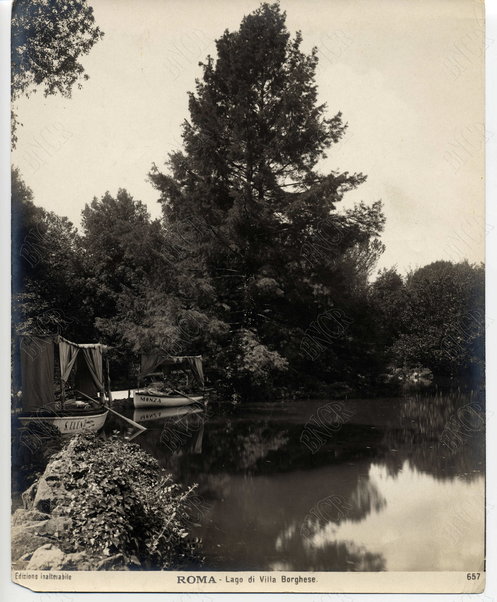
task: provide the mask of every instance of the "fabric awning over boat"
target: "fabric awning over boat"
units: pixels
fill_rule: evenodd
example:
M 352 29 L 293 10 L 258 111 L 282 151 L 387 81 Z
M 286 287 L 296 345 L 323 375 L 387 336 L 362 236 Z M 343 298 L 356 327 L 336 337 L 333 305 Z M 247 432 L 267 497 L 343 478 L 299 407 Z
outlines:
M 55 405 L 54 382 L 54 345 L 58 343 L 61 380 L 66 383 L 75 364 L 77 368 L 77 381 L 78 390 L 92 394 L 96 391 L 103 392 L 105 388 L 104 384 L 103 365 L 102 356 L 110 348 L 99 343 L 93 344 L 80 344 L 74 343 L 60 336 L 52 337 L 42 337 L 22 336 L 20 342 L 21 369 L 23 406 L 24 411 L 32 411 L 42 407 L 49 407 Z
M 104 390 L 103 366 L 102 355 L 110 348 L 105 345 L 99 344 L 78 344 L 70 341 L 59 336 L 59 355 L 61 376 L 62 380 L 67 381 L 72 368 L 77 361 L 80 349 L 83 355 L 78 360 L 81 376 L 86 372 L 89 376 L 98 391 Z M 89 387 L 88 378 L 82 378 L 80 383 L 80 389 L 84 392 L 89 392 Z
M 54 387 L 54 346 L 52 337 L 26 337 L 21 338 L 20 344 L 21 372 L 23 400 L 23 409 L 26 411 L 33 411 L 42 407 L 50 407 L 55 404 Z
M 204 388 L 204 378 L 202 356 L 169 356 L 165 355 L 161 352 L 154 352 L 141 355 L 141 377 L 145 376 L 154 372 L 159 368 L 166 366 L 188 367 L 191 371 L 200 387 Z

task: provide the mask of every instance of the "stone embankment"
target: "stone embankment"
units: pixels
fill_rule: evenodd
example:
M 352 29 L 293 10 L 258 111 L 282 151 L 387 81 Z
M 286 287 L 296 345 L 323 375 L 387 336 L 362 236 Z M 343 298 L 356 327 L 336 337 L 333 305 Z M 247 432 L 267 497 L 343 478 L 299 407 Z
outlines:
M 64 487 L 60 475 L 61 464 L 64 460 L 64 455 L 71 454 L 71 442 L 65 451 L 57 456 L 47 466 L 42 476 L 22 494 L 23 507 L 16 510 L 12 516 L 11 527 L 11 546 L 12 568 L 16 570 L 124 570 L 129 567 L 129 558 L 127 564 L 122 553 L 103 558 L 88 555 L 86 551 L 74 552 L 64 552 L 64 536 L 72 527 L 72 519 L 64 515 L 63 496 Z M 140 563 L 136 558 L 136 568 L 140 568 Z
M 22 494 L 23 507 L 16 510 L 12 517 L 12 568 L 16 570 L 133 570 L 138 569 L 167 570 L 201 566 L 202 561 L 199 539 L 191 535 L 191 527 L 201 519 L 202 505 L 193 495 L 196 485 L 184 489 L 172 479 L 152 456 L 144 452 L 139 445 L 122 440 L 117 434 L 104 439 L 89 434 L 74 436 L 61 451 L 52 456 L 41 477 Z

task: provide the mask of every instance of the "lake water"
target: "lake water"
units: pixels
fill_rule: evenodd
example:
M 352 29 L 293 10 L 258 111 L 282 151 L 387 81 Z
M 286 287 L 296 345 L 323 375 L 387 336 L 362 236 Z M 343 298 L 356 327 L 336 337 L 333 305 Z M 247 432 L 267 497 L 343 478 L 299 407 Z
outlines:
M 127 413 L 146 426 L 148 430 L 134 439 L 185 485 L 199 483 L 192 505 L 192 532 L 202 538 L 207 569 L 258 570 L 374 571 L 381 570 L 414 571 L 483 571 L 484 555 L 484 429 L 481 411 L 469 398 L 407 396 L 399 399 L 340 401 L 298 401 L 271 403 L 250 403 L 233 407 L 208 406 L 204 412 L 166 410 L 161 417 L 155 410 Z

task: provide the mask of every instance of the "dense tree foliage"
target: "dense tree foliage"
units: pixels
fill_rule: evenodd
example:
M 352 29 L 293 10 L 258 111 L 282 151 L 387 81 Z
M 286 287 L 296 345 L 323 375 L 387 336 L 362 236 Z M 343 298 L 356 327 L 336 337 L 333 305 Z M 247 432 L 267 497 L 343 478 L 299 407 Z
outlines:
M 81 239 L 73 225 L 67 218 L 58 216 L 34 204 L 32 192 L 23 181 L 18 170 L 14 169 L 12 173 L 12 290 L 14 323 L 19 334 L 41 334 L 62 332 L 69 336 L 78 336 L 85 331 L 89 337 L 93 332 L 93 307 L 86 302 L 86 277 L 82 254 Z
M 343 315 L 365 282 L 365 277 L 382 249 L 377 239 L 384 225 L 380 203 L 340 212 L 336 209 L 345 194 L 365 180 L 364 175 L 334 172 L 322 174 L 317 165 L 327 149 L 339 142 L 346 128 L 340 113 L 327 119 L 325 105 L 318 103 L 316 82 L 317 49 L 307 55 L 301 51 L 301 34 L 291 37 L 285 26 L 285 15 L 278 6 L 265 4 L 243 20 L 237 32 L 226 31 L 217 42 L 217 59 L 208 56 L 194 93 L 189 96 L 190 120 L 183 122 L 184 149 L 171 154 L 165 174 L 155 167 L 150 177 L 160 194 L 166 228 L 188 242 L 187 258 L 179 257 L 178 268 L 191 262 L 191 254 L 199 258 L 198 273 L 191 272 L 191 281 L 205 284 L 212 290 L 214 315 L 224 324 L 228 336 L 222 343 L 222 360 L 235 388 L 250 391 L 284 374 L 285 381 L 294 383 L 304 368 L 301 345 L 307 327 L 318 316 L 336 306 Z M 314 363 L 311 374 L 333 364 L 334 352 L 327 348 L 320 366 Z
M 120 190 L 115 199 L 108 193 L 99 200 L 95 199 L 83 210 L 83 242 L 86 260 L 92 271 L 88 283 L 96 309 L 96 324 L 100 333 L 116 346 L 117 352 L 129 359 L 131 354 L 159 349 L 169 354 L 198 353 L 198 345 L 205 351 L 212 351 L 212 341 L 221 325 L 214 315 L 208 315 L 210 307 L 214 301 L 210 287 L 199 275 L 199 258 L 189 254 L 186 241 L 176 237 L 158 220 L 151 220 L 144 204 L 135 200 L 125 190 Z
M 447 261 L 437 261 L 410 273 L 407 277 L 396 304 L 400 313 L 400 330 L 392 346 L 392 356 L 397 365 L 425 366 L 431 369 L 435 375 L 448 377 L 481 377 L 484 370 L 485 301 L 484 294 L 484 266 L 473 266 L 466 262 L 454 263 Z
M 88 284 L 93 291 L 95 305 L 98 309 L 97 318 L 103 320 L 114 317 L 121 292 L 138 290 L 144 280 L 151 278 L 156 266 L 155 258 L 157 250 L 161 248 L 163 235 L 158 221 L 151 222 L 149 213 L 143 203 L 135 200 L 124 190 L 119 190 L 115 199 L 108 192 L 100 199 L 94 198 L 90 205 L 86 205 L 82 213 L 82 242 L 87 263 L 91 266 L 91 276 Z

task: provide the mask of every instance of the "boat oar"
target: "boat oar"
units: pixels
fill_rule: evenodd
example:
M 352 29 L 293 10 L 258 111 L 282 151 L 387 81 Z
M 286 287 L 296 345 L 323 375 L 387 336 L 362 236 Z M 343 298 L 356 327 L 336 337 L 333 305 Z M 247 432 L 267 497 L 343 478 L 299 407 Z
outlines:
M 197 404 L 202 403 L 202 401 L 193 399 L 193 398 L 178 390 L 174 389 L 172 389 L 173 392 L 178 394 L 188 399 L 193 403 Z
M 91 401 L 98 405 L 102 406 L 136 428 L 142 431 L 148 430 L 144 426 L 124 416 L 111 408 L 80 391 L 76 390 L 76 392 L 82 395 L 87 398 Z

